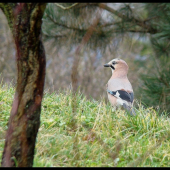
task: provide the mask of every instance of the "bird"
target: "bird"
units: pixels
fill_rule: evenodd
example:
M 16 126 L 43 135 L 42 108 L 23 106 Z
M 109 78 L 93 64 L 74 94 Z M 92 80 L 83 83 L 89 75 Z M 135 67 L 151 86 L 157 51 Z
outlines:
M 125 61 L 119 58 L 114 58 L 116 59 L 113 59 L 109 62 L 106 64 L 104 64 L 104 67 L 110 67 L 112 72 L 112 76 L 111 77 L 106 85 L 107 95 L 108 93 L 108 98 L 112 106 L 116 108 L 119 107 L 123 108 L 132 116 L 136 116 L 136 114 L 133 108 L 134 96 L 132 85 L 128 79 L 127 75 L 129 67 Z

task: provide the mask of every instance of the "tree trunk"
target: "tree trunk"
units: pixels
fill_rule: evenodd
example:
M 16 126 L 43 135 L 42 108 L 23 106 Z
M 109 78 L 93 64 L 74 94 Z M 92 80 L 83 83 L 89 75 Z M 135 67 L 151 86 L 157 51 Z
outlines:
M 41 38 L 41 29 L 42 19 L 46 4 L 40 3 L 3 3 L 5 4 L 0 4 L 0 6 L 4 13 L 8 21 L 8 23 L 12 32 L 14 40 L 16 47 L 16 57 L 18 73 L 16 90 L 7 129 L 5 143 L 4 151 L 3 152 L 1 166 L 4 167 L 12 167 L 16 166 L 21 167 L 30 167 L 33 165 L 34 151 L 36 139 L 40 123 L 41 101 L 42 101 L 44 85 L 45 77 L 45 66 L 46 62 L 45 57 L 45 53 Z

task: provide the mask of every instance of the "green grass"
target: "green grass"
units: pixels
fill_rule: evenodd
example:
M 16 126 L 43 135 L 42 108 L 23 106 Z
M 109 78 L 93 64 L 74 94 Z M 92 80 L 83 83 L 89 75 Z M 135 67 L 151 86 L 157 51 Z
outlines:
M 170 166 L 170 124 L 168 116 L 165 115 L 159 116 L 157 112 L 151 108 L 144 108 L 144 106 L 136 102 L 138 109 L 136 110 L 137 116 L 135 117 L 131 117 L 121 110 L 113 111 L 110 105 L 105 103 L 102 99 L 100 101 L 88 100 L 80 92 L 77 96 L 77 105 L 78 105 L 76 117 L 77 123 L 77 131 L 73 131 L 71 123 L 72 117 L 72 109 L 71 105 L 72 101 L 72 96 L 70 91 L 55 93 L 50 94 L 46 92 L 42 103 L 41 122 L 37 139 L 34 160 L 34 167 L 69 167 L 73 166 L 90 167 L 113 167 L 111 166 L 124 167 L 130 166 L 139 167 L 163 167 Z M 4 144 L 4 138 L 14 94 L 14 89 L 12 86 L 2 85 L 0 87 L 0 158 L 1 160 Z

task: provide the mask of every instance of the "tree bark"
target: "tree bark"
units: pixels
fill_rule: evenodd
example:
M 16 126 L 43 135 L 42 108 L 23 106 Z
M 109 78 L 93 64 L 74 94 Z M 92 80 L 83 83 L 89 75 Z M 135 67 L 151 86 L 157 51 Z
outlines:
M 35 144 L 38 131 L 40 123 L 41 103 L 43 95 L 44 84 L 45 78 L 45 65 L 46 67 L 45 53 L 41 38 L 41 27 L 43 14 L 45 9 L 46 5 L 45 3 L 4 3 L 0 5 L 0 6 L 6 17 L 12 33 L 16 47 L 16 55 L 17 67 L 18 73 L 16 90 L 8 124 L 8 128 L 6 134 L 4 151 L 3 152 L 1 166 L 4 167 L 31 167 L 33 164 Z

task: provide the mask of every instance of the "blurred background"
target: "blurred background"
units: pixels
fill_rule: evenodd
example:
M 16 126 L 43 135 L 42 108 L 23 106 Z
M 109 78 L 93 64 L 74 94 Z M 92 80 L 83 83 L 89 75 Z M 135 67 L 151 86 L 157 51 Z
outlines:
M 51 92 L 65 90 L 71 87 L 72 79 L 71 75 L 74 61 L 78 59 L 77 65 L 78 75 L 78 84 L 82 93 L 88 98 L 92 98 L 96 100 L 103 98 L 107 101 L 106 84 L 111 75 L 111 70 L 102 66 L 114 58 L 120 58 L 126 61 L 129 67 L 128 77 L 133 87 L 136 100 L 147 106 L 151 106 L 162 111 L 170 112 L 170 50 L 170 3 L 48 3 L 44 14 L 42 28 L 42 33 L 46 54 L 46 75 L 45 90 Z M 13 41 L 7 21 L 2 11 L 0 11 L 0 78 L 5 83 L 13 83 L 15 86 L 17 75 L 17 71 L 15 57 L 15 45 Z M 78 53 L 75 52 L 80 49 Z

